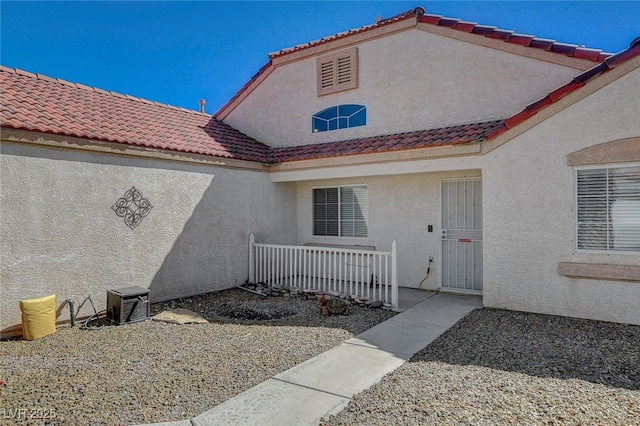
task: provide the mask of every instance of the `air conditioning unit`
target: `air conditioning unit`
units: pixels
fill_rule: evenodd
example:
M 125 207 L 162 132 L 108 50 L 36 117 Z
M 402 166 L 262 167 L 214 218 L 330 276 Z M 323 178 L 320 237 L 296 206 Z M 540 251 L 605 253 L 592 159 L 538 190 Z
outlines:
M 141 287 L 128 287 L 126 288 L 117 289 L 107 291 L 107 311 L 106 315 L 107 319 L 113 323 L 121 325 L 122 324 L 138 322 L 149 319 L 150 315 L 148 295 L 149 290 Z

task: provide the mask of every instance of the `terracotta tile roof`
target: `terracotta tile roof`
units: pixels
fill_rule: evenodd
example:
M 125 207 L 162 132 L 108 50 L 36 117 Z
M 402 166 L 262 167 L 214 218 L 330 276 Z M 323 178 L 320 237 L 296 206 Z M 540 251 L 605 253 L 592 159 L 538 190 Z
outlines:
M 269 61 L 224 105 L 213 116 L 218 117 L 250 88 L 258 78 L 268 70 L 273 67 L 272 60 L 290 54 L 352 36 L 408 19 L 414 19 L 418 22 L 452 29 L 495 39 L 500 39 L 508 43 L 544 50 L 579 59 L 588 60 L 600 63 L 613 54 L 598 50 L 570 44 L 560 43 L 553 40 L 538 38 L 532 35 L 519 34 L 512 31 L 500 29 L 494 26 L 479 25 L 473 22 L 462 21 L 458 19 L 448 18 L 438 15 L 426 14 L 425 9 L 420 6 L 389 18 L 383 19 L 373 24 L 354 29 L 329 36 L 275 52 L 269 53 Z
M 392 24 L 403 20 L 417 17 L 425 13 L 424 9 L 421 7 L 416 7 L 416 8 L 406 11 L 392 17 L 380 20 L 375 23 L 329 36 L 292 47 L 283 49 L 277 52 L 273 52 L 269 54 L 269 58 L 271 59 L 316 46 L 365 32 L 377 28 Z
M 102 90 L 0 66 L 0 90 L 2 97 L 0 124 L 3 127 L 34 131 L 145 147 L 267 163 L 269 147 L 247 136 L 210 116 L 201 113 Z
M 521 111 L 506 119 L 503 123 L 490 133 L 486 135 L 486 139 L 492 139 L 523 122 L 534 115 L 541 110 L 558 101 L 567 95 L 577 90 L 596 77 L 635 57 L 640 56 L 640 36 L 631 43 L 629 48 L 617 54 L 610 56 L 601 63 L 582 73 L 566 84 L 551 92 L 543 98 L 528 105 Z
M 424 13 L 417 18 L 419 22 L 453 29 L 490 38 L 502 40 L 508 43 L 545 50 L 571 57 L 588 60 L 596 62 L 601 62 L 611 55 L 610 53 L 604 53 L 600 50 L 570 44 L 560 43 L 553 40 L 538 38 L 532 35 L 519 34 L 512 31 L 500 29 L 493 26 L 479 25 L 475 23 Z
M 390 152 L 404 150 L 473 143 L 483 140 L 486 135 L 503 125 L 503 120 L 461 125 L 442 128 L 349 140 L 342 141 L 291 147 L 279 147 L 271 149 L 271 163 L 280 163 L 294 161 L 353 155 Z
M 442 128 L 310 145 L 271 148 L 204 114 L 51 78 L 0 66 L 0 92 L 2 96 L 0 123 L 2 127 L 12 128 L 162 149 L 259 162 L 268 164 L 362 154 L 391 152 L 395 151 L 472 143 L 494 138 L 531 117 L 541 110 L 583 86 L 598 76 L 633 58 L 640 56 L 640 37 L 631 43 L 630 48 L 608 58 L 598 65 L 578 75 L 571 81 L 507 119 Z
M 597 62 L 601 62 L 612 54 L 603 53 L 599 50 L 569 44 L 559 43 L 553 40 L 541 39 L 531 35 L 517 34 L 512 31 L 500 29 L 493 26 L 479 25 L 475 23 L 426 13 L 424 8 L 417 7 L 386 19 L 381 20 L 376 23 L 326 37 L 269 54 L 271 59 L 347 37 L 407 19 L 416 18 L 418 22 L 444 27 L 491 38 L 503 40 L 509 43 L 546 50 L 564 55 Z

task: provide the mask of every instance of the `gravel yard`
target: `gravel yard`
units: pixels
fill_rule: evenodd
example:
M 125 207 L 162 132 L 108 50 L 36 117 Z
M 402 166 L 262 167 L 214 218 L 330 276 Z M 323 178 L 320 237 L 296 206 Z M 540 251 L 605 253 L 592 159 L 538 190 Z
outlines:
M 62 326 L 55 334 L 36 341 L 0 341 L 0 424 L 122 425 L 178 420 L 195 416 L 280 372 L 317 355 L 394 315 L 386 310 L 351 307 L 349 316 L 320 317 L 318 302 L 295 297 L 271 297 L 266 299 L 237 289 L 153 305 L 152 315 L 171 308 L 188 308 L 206 317 L 212 323 L 180 325 L 149 321 L 91 331 Z M 486 309 L 474 311 L 374 387 L 355 396 L 349 406 L 337 415 L 323 420 L 323 425 L 490 425 L 499 424 L 640 425 L 640 327 L 517 312 Z
M 120 326 L 108 326 L 98 331 L 82 330 L 78 327 L 60 327 L 56 333 L 36 341 L 0 341 L 0 424 L 123 425 L 185 419 L 199 414 L 283 371 L 333 347 L 394 315 L 391 311 L 351 306 L 349 316 L 320 316 L 319 302 L 296 297 L 264 297 L 235 289 L 151 306 L 152 315 L 169 308 L 186 308 L 202 315 L 212 323 L 179 325 L 148 321 Z
M 516 312 L 483 309 L 474 311 L 405 364 L 368 390 L 356 395 L 350 405 L 337 415 L 325 420 L 322 425 L 592 425 L 640 425 L 640 326 L 625 325 Z

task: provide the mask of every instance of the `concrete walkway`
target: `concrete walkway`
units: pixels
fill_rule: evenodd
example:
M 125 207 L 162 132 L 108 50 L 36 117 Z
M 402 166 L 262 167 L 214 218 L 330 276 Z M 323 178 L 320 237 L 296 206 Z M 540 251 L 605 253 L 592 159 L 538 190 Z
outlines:
M 347 406 L 353 396 L 377 383 L 387 374 L 396 369 L 474 309 L 482 307 L 481 297 L 415 291 L 404 291 L 400 299 L 400 306 L 413 305 L 401 313 L 334 348 L 283 372 L 190 420 L 156 424 L 178 426 L 249 425 L 277 426 L 292 425 L 317 425 L 322 417 L 337 413 Z

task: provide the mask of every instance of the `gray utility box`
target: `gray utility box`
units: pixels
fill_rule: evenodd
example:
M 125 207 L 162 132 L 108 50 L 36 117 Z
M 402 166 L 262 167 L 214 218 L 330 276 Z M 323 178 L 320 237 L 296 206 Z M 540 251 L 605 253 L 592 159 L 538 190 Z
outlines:
M 141 287 L 128 287 L 119 289 L 107 291 L 107 319 L 116 324 L 123 324 L 141 321 L 149 319 L 150 315 L 148 296 L 149 290 Z

